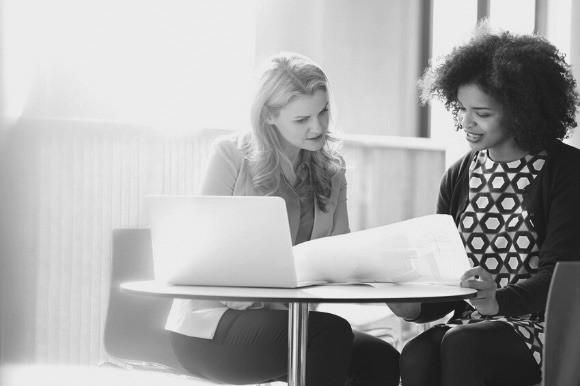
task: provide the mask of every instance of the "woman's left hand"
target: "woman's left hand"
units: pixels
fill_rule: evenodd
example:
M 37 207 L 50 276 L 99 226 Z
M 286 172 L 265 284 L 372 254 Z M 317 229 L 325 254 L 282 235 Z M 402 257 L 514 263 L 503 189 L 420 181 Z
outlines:
M 467 270 L 462 276 L 460 286 L 463 287 L 477 289 L 477 298 L 468 300 L 471 304 L 482 315 L 496 315 L 499 311 L 499 305 L 496 298 L 497 285 L 492 275 L 480 266 L 478 266 Z

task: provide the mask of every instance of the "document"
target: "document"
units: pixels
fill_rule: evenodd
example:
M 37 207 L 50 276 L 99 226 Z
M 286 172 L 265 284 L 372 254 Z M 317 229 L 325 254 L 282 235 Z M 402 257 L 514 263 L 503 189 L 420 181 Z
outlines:
M 448 215 L 428 215 L 388 225 L 342 235 L 326 237 L 305 242 L 293 247 L 298 282 L 322 281 L 330 283 L 350 283 L 413 282 L 455 285 L 459 285 L 462 274 L 471 267 L 461 238 L 452 217 Z

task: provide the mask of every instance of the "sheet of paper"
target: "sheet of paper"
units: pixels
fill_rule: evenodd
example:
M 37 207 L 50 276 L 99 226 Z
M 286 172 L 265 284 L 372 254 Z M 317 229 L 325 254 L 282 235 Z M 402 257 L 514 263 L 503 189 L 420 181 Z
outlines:
M 337 283 L 346 282 L 429 282 L 439 284 L 459 284 L 460 276 L 470 267 L 468 257 L 456 226 L 451 216 L 445 215 L 429 215 L 397 223 L 348 234 L 312 240 L 293 247 L 298 281 L 320 280 Z

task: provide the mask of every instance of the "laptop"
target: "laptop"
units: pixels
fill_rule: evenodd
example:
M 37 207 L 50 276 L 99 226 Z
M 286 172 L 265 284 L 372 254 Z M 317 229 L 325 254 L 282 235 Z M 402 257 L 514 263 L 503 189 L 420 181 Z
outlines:
M 147 196 L 152 244 L 155 280 L 173 285 L 195 285 L 294 288 L 318 284 L 313 282 L 299 283 L 297 279 L 290 232 L 285 202 L 281 197 L 228 196 Z

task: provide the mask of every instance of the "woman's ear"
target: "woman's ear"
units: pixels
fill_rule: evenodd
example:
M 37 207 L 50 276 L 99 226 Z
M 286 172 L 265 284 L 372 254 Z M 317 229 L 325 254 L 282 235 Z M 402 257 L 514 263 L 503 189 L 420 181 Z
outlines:
M 264 122 L 267 124 L 271 125 L 275 125 L 276 121 L 276 117 L 278 116 L 278 112 L 274 109 L 267 107 L 266 106 L 264 112 L 263 110 L 264 118 Z
M 265 120 L 264 120 L 266 124 L 273 125 L 275 124 L 275 116 L 272 114 L 268 114 L 265 118 Z

